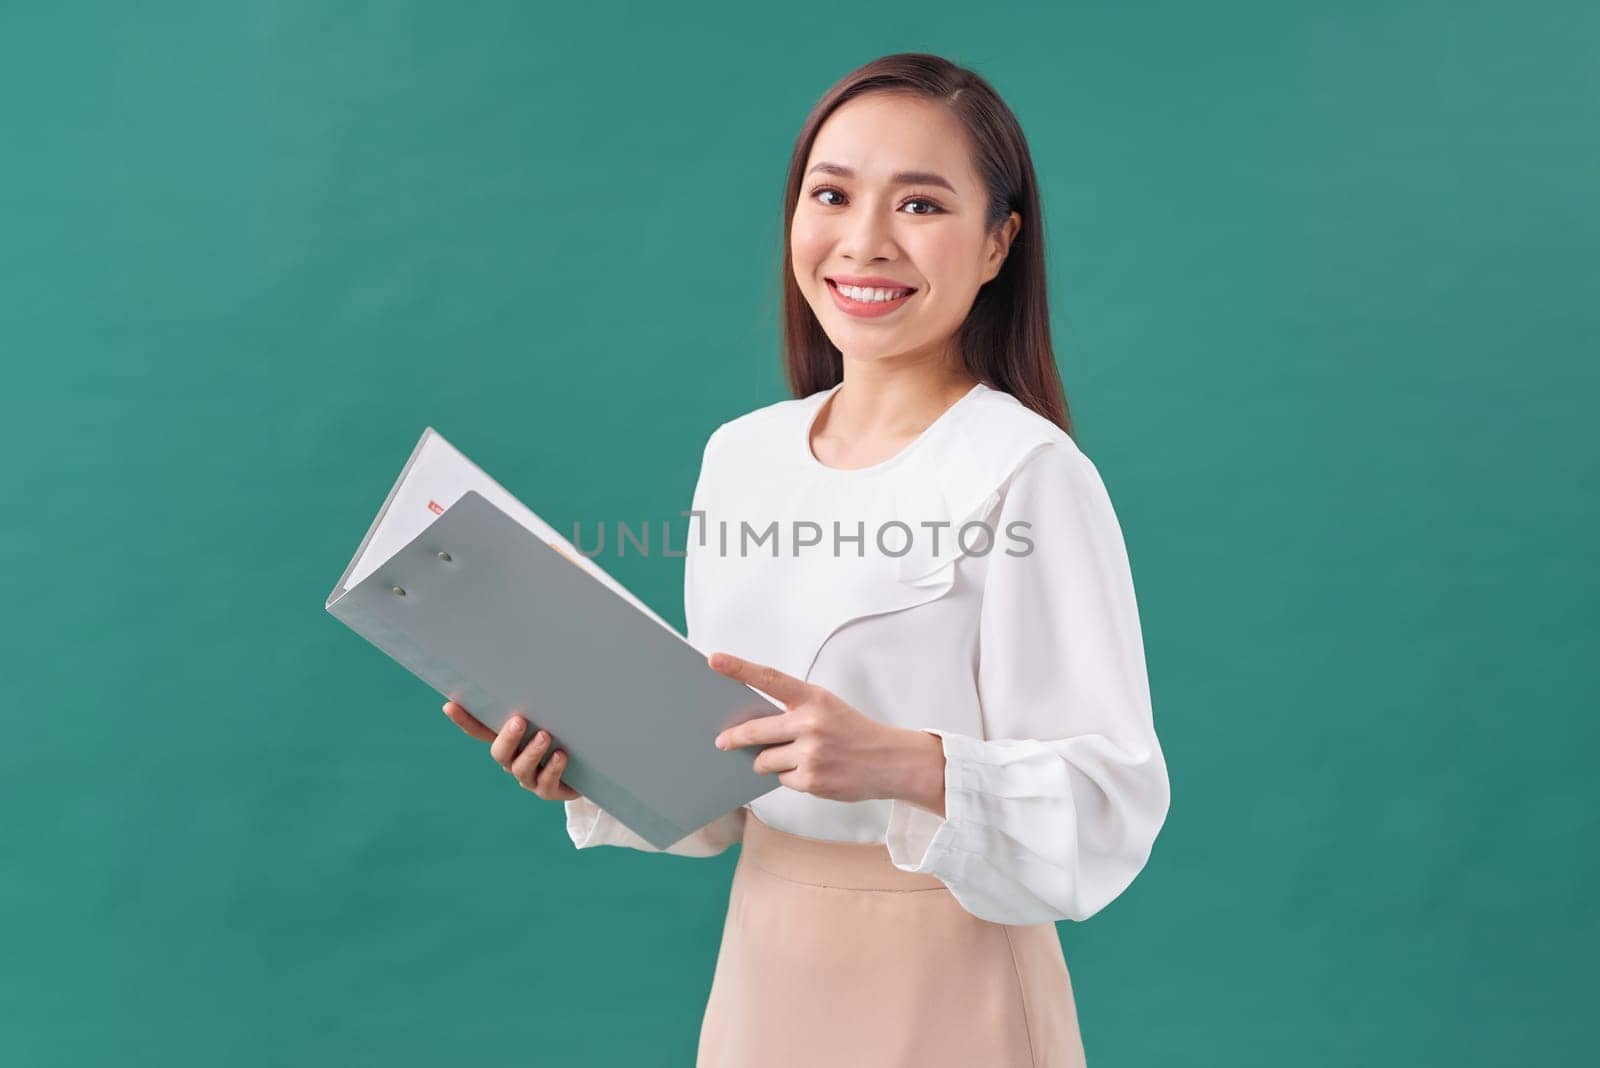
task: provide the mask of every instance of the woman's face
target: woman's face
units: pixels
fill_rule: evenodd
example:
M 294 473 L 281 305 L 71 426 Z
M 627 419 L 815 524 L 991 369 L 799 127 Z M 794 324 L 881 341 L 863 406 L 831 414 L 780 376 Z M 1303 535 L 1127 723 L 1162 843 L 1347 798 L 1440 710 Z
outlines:
M 986 193 L 972 168 L 964 129 L 941 106 L 916 97 L 879 91 L 852 99 L 830 115 L 819 131 L 807 161 L 790 233 L 792 267 L 798 284 L 831 341 L 850 359 L 946 359 L 950 340 L 968 314 L 978 289 L 998 273 L 1021 218 L 1013 211 L 996 233 L 985 233 Z

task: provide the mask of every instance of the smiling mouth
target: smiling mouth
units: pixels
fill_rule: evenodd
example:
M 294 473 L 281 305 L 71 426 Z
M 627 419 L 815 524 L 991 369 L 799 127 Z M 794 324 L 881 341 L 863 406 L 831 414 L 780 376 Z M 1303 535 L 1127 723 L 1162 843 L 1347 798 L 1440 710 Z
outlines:
M 914 287 L 878 288 L 864 288 L 848 287 L 850 293 L 829 277 L 826 282 L 830 298 L 838 312 L 855 321 L 863 323 L 877 321 L 898 322 L 897 313 L 908 305 L 910 299 L 917 291 Z
M 832 278 L 825 278 L 826 285 L 838 295 L 847 300 L 864 305 L 883 304 L 893 304 L 903 300 L 916 292 L 915 287 L 848 287 L 849 292 Z M 880 298 L 879 293 L 885 295 Z

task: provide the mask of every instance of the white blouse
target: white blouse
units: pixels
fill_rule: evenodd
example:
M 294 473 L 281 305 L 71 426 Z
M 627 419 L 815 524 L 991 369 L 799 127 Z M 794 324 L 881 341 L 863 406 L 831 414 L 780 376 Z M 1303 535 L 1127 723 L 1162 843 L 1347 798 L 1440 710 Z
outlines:
M 686 637 L 701 652 L 721 650 L 823 686 L 868 717 L 940 736 L 945 758 L 945 816 L 901 800 L 834 801 L 780 785 L 662 851 L 687 856 L 713 856 L 741 838 L 747 809 L 781 831 L 843 842 L 883 842 L 898 869 L 936 875 L 971 914 L 996 923 L 1021 924 L 1088 918 L 1120 894 L 1143 868 L 1169 808 L 1169 782 L 1153 723 L 1140 624 L 1122 533 L 1098 471 L 1067 434 L 1005 392 L 979 383 L 896 456 L 868 468 L 839 470 L 820 463 L 810 449 L 810 431 L 821 406 L 840 386 L 762 407 L 719 426 L 708 438 L 694 495 L 685 560 Z M 658 851 L 586 797 L 566 802 L 567 829 L 576 847 L 614 845 Z

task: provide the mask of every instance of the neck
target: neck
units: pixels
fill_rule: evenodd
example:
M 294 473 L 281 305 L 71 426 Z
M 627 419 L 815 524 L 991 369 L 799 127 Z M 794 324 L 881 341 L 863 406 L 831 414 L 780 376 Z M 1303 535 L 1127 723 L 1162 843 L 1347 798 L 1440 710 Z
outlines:
M 919 434 L 976 385 L 978 381 L 961 368 L 942 363 L 917 366 L 882 366 L 877 362 L 858 362 L 845 358 L 842 384 L 828 404 L 826 435 L 848 441 L 895 439 Z

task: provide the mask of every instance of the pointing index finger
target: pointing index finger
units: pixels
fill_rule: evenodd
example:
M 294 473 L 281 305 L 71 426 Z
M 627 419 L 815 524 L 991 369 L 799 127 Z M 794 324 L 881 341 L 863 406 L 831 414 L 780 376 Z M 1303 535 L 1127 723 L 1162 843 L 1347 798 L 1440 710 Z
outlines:
M 708 658 L 708 664 L 714 670 L 745 683 L 769 695 L 784 704 L 786 708 L 805 699 L 810 691 L 810 684 L 767 665 L 756 664 L 724 652 L 714 652 Z

